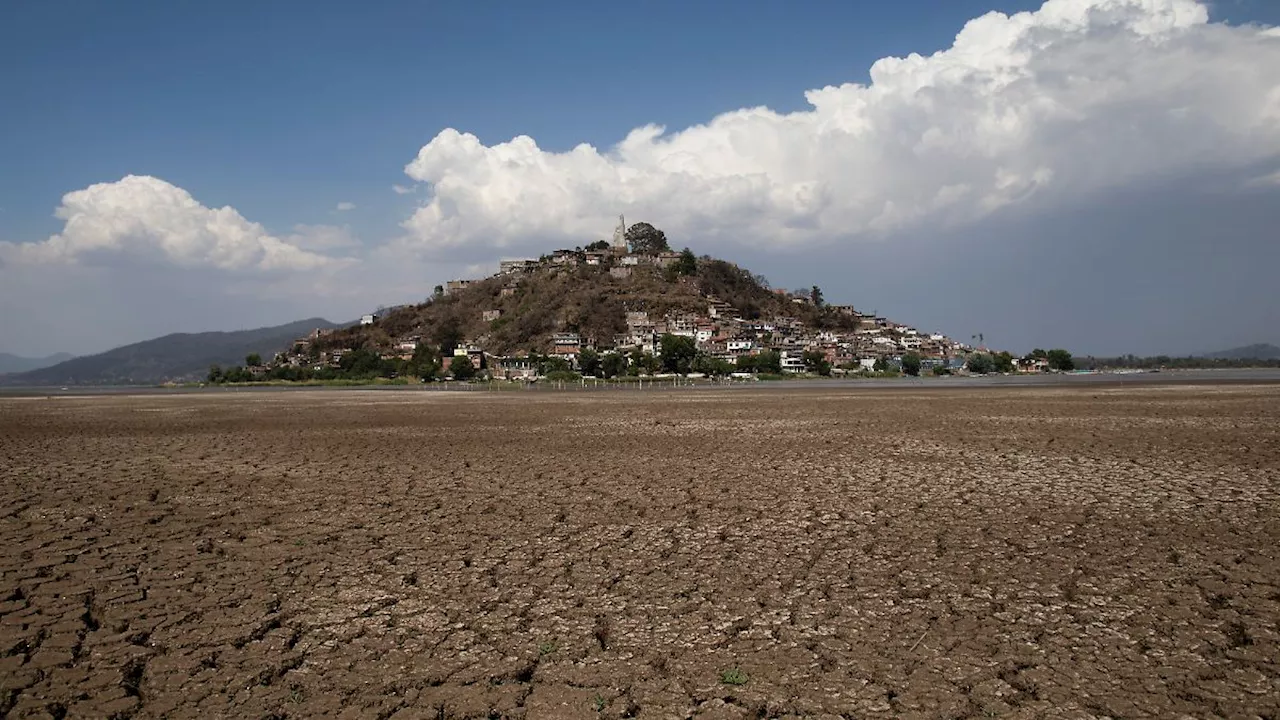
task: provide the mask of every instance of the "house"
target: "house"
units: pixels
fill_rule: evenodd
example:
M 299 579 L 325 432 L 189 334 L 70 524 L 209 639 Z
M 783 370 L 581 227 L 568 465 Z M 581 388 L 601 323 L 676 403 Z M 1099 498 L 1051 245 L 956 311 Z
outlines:
M 374 324 L 378 316 L 375 314 L 363 314 L 360 319 L 360 323 L 362 326 Z
M 575 266 L 579 264 L 582 259 L 581 254 L 577 251 L 565 249 L 560 249 L 552 253 L 551 258 L 551 262 L 556 265 L 567 266 Z
M 482 367 L 484 354 L 480 348 L 472 346 L 460 346 L 455 348 L 453 355 L 453 361 L 457 362 L 464 358 L 469 359 L 475 369 L 479 369 Z
M 1046 372 L 1049 368 L 1047 360 L 1040 358 L 1023 358 L 1015 360 L 1015 369 L 1019 372 L 1027 373 Z
M 510 297 L 515 295 L 517 290 L 517 285 L 513 284 L 506 284 L 500 291 L 500 297 Z
M 755 341 L 748 339 L 733 339 L 726 342 L 726 351 L 732 353 L 749 353 L 753 351 L 755 347 Z
M 781 358 L 781 368 L 784 373 L 799 373 L 804 372 L 806 367 L 801 354 L 792 352 L 783 352 Z
M 638 266 L 640 262 L 640 257 L 636 255 L 626 255 L 621 258 L 620 262 L 622 266 Z
M 465 279 L 448 280 L 445 285 L 444 292 L 446 296 L 465 289 L 472 285 L 474 281 Z
M 668 251 L 664 252 L 658 253 L 653 262 L 660 267 L 666 267 L 673 264 L 679 260 L 681 256 L 681 253 Z
M 588 251 L 584 253 L 586 264 L 590 266 L 599 266 L 603 264 L 608 253 L 601 251 Z
M 502 311 L 501 309 L 491 309 L 489 310 L 482 311 L 482 320 L 485 322 L 492 322 L 497 320 L 501 317 Z
M 610 267 L 609 272 L 610 276 L 619 279 L 624 279 L 630 277 L 633 271 L 631 267 Z
M 537 261 L 530 259 L 510 259 L 499 261 L 499 274 L 520 274 L 536 268 Z
M 576 357 L 579 353 L 581 349 L 581 337 L 576 333 L 560 333 L 552 336 L 553 352 L 554 355 L 571 359 Z
M 859 366 L 862 371 L 874 371 L 876 360 L 875 358 L 868 358 L 864 357 L 859 360 Z
M 493 359 L 490 364 L 491 371 L 494 377 L 510 380 L 526 380 L 533 379 L 537 374 L 537 368 L 528 356 L 509 356 Z

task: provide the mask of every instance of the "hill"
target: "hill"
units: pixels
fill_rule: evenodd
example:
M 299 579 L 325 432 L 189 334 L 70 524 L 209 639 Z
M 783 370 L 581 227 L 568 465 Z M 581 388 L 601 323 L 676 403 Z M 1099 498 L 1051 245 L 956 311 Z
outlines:
M 550 352 L 555 333 L 574 333 L 590 346 L 611 347 L 618 336 L 629 332 L 628 313 L 644 312 L 652 319 L 680 315 L 705 317 L 728 313 L 745 320 L 784 317 L 795 318 L 811 329 L 854 330 L 860 318 L 849 309 L 815 305 L 810 298 L 770 289 L 765 280 L 730 262 L 707 257 L 699 258 L 693 271 L 682 275 L 676 266 L 650 262 L 629 266 L 611 263 L 618 258 L 603 257 L 598 265 L 588 264 L 579 252 L 559 251 L 568 259 L 560 263 L 550 256 L 521 272 L 499 274 L 455 288 L 424 303 L 392 309 L 374 324 L 335 331 L 317 341 L 317 350 L 336 348 L 384 350 L 400 339 L 415 337 L 445 349 L 465 342 L 497 355 Z
M 1203 356 L 1211 359 L 1274 360 L 1280 359 L 1280 346 L 1265 344 L 1255 344 L 1207 354 Z
M 72 359 L 74 356 L 68 353 L 59 353 L 45 357 L 35 358 L 24 357 L 6 353 L 0 353 L 0 375 L 11 373 L 19 373 L 47 367 Z
M 203 378 L 211 364 L 241 364 L 247 354 L 257 353 L 267 358 L 289 347 L 296 338 L 318 328 L 331 329 L 339 326 L 318 317 L 278 326 L 230 332 L 178 333 L 113 349 L 99 354 L 75 358 L 49 367 L 5 376 L 3 382 L 10 385 L 125 384 L 150 384 Z

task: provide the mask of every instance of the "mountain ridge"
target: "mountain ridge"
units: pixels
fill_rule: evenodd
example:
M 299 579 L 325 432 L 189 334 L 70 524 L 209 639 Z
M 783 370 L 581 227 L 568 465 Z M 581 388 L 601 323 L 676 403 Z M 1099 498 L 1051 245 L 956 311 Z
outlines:
M 1255 343 L 1255 344 L 1233 348 L 1211 353 L 1206 353 L 1202 357 L 1213 359 L 1274 360 L 1272 359 L 1280 359 L 1280 347 L 1269 343 Z
M 29 357 L 0 352 L 0 375 L 25 372 L 52 366 L 76 357 L 70 353 L 62 352 L 42 357 Z
M 321 318 L 310 318 L 281 325 L 237 331 L 214 331 L 198 333 L 173 333 L 149 340 L 122 346 L 97 354 L 78 357 L 50 366 L 0 377 L 0 382 L 7 385 L 110 385 L 148 384 L 202 379 L 212 364 L 241 364 L 247 354 L 256 353 L 268 358 L 289 347 L 298 336 L 319 328 L 328 330 L 342 326 Z

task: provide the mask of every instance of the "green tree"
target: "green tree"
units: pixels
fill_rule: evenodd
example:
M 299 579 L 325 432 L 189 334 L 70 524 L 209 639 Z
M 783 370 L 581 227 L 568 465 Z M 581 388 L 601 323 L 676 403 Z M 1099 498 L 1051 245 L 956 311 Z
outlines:
M 697 353 L 696 342 L 691 338 L 667 333 L 660 338 L 660 351 L 663 371 L 684 375 L 692 370 L 692 363 Z
M 640 222 L 630 226 L 626 231 L 625 238 L 632 253 L 648 255 L 656 255 L 660 253 L 669 251 L 670 247 L 664 233 L 649 223 Z
M 224 381 L 224 374 L 222 368 L 216 364 L 211 365 L 207 375 L 207 381 L 212 384 L 217 384 Z
M 807 350 L 802 354 L 802 359 L 808 372 L 818 374 L 824 376 L 830 375 L 831 371 L 831 364 L 826 358 L 823 352 L 815 350 Z
M 1040 348 L 1034 348 L 1026 357 L 1026 359 L 1033 360 L 1048 360 L 1048 352 Z
M 339 362 L 339 367 L 344 377 L 355 379 L 368 379 L 382 375 L 383 365 L 382 360 L 378 353 L 372 350 L 361 348 L 344 354 Z
M 459 324 L 456 318 L 451 317 L 436 328 L 432 338 L 437 346 L 442 357 L 452 356 L 454 350 L 461 344 L 463 337 Z
M 693 372 L 701 373 L 708 376 L 718 377 L 727 375 L 734 371 L 734 366 L 726 361 L 703 352 L 699 352 L 694 359 L 692 365 Z
M 887 359 L 883 357 L 878 357 L 873 364 L 873 370 L 876 372 L 886 372 L 890 369 Z
M 599 376 L 601 372 L 601 361 L 600 356 L 595 350 L 589 349 L 582 349 L 578 356 L 578 363 L 580 372 L 584 375 L 593 376 Z
M 427 382 L 435 379 L 439 376 L 441 369 L 441 358 L 428 343 L 419 342 L 406 368 L 406 373 Z
M 1005 373 L 1009 373 L 1015 371 L 1013 355 L 1006 351 L 995 354 L 992 358 L 994 372 Z
M 903 355 L 901 362 L 902 368 L 904 373 L 910 376 L 919 376 L 921 365 L 921 356 L 914 352 L 910 352 Z
M 822 308 L 824 301 L 823 294 L 819 286 L 815 285 L 811 287 L 810 293 L 810 300 L 815 307 Z
M 990 355 L 976 352 L 970 354 L 967 359 L 966 365 L 970 372 L 976 374 L 985 374 L 994 371 L 994 363 Z
M 263 364 L 261 356 L 259 353 L 251 353 L 246 356 L 245 361 L 246 366 L 253 367 L 259 367 Z
M 681 253 L 679 258 L 672 266 L 675 270 L 676 274 L 682 276 L 693 276 L 697 274 L 698 268 L 698 262 L 696 257 L 692 251 L 686 247 Z
M 603 355 L 600 362 L 602 376 L 606 378 L 613 378 L 626 374 L 628 364 L 626 355 L 616 352 L 611 352 Z
M 598 240 L 600 241 L 593 242 L 585 246 L 585 251 L 605 251 L 610 249 L 611 243 L 606 240 Z
M 781 355 L 778 351 L 772 350 L 764 350 L 756 355 L 755 364 L 756 371 L 762 373 L 781 374 L 782 370 L 781 363 Z
M 455 380 L 465 381 L 472 379 L 477 375 L 477 371 L 473 364 L 472 359 L 468 356 L 453 356 L 449 367 L 450 373 Z
M 1046 358 L 1051 369 L 1062 371 L 1071 371 L 1075 369 L 1075 364 L 1071 353 L 1064 349 L 1051 349 L 1046 354 Z
M 443 285 L 437 285 L 433 287 L 432 300 L 438 300 L 444 296 L 444 289 Z

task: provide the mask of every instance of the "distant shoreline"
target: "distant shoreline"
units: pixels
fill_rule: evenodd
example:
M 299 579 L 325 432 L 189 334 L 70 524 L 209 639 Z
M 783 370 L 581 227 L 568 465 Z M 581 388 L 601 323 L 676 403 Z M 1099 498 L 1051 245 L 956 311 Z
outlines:
M 392 384 L 384 383 L 353 383 L 337 385 L 294 384 L 197 385 L 165 386 L 146 385 L 90 386 L 0 387 L 0 398 L 103 396 L 125 395 L 259 393 L 312 391 L 337 392 L 342 391 L 492 393 L 599 393 L 675 391 L 756 390 L 781 391 L 809 389 L 970 389 L 1072 387 L 1141 385 L 1260 384 L 1280 383 L 1280 368 L 1206 369 L 1151 372 L 1092 372 L 1045 374 L 848 379 L 834 378 L 799 378 L 791 380 L 722 382 L 688 381 L 678 384 L 669 379 L 646 380 L 642 390 L 639 383 L 600 383 L 594 387 L 589 380 L 584 388 L 580 383 L 538 383 L 527 389 L 511 386 L 498 389 L 487 383 Z

